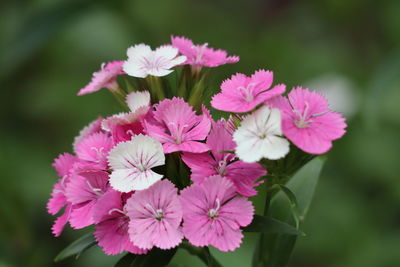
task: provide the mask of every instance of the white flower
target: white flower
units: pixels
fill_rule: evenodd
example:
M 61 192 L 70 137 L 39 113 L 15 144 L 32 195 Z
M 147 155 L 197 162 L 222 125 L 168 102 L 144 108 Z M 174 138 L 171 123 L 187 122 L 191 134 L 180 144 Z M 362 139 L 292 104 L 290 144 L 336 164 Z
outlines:
M 136 91 L 138 92 L 133 92 L 129 93 L 126 97 L 126 102 L 132 113 L 138 110 L 143 108 L 147 110 L 146 111 L 149 109 L 150 101 L 150 93 L 147 91 Z
M 241 123 L 241 126 L 233 133 L 233 138 L 237 145 L 236 150 L 237 157 L 246 162 L 255 162 L 263 158 L 274 160 L 284 157 L 289 151 L 289 143 L 286 139 L 282 137 L 281 122 L 281 115 L 279 110 L 275 108 L 271 109 L 266 106 L 263 106 L 251 114 L 245 117 Z
M 174 71 L 170 69 L 186 61 L 186 56 L 178 56 L 179 50 L 172 46 L 168 45 L 162 46 L 158 48 L 154 51 L 151 50 L 150 46 L 143 44 L 138 44 L 127 49 L 128 60 L 124 62 L 123 69 L 128 75 L 135 77 L 144 78 L 149 75 L 156 76 L 164 76 Z
M 165 158 L 162 146 L 160 142 L 148 136 L 140 135 L 132 137 L 131 141 L 120 143 L 111 150 L 108 157 L 109 163 L 113 171 L 110 176 L 110 183 L 113 188 L 121 192 L 129 192 L 135 190 L 143 190 L 148 188 L 163 177 L 163 176 L 152 171 L 151 168 L 165 164 Z

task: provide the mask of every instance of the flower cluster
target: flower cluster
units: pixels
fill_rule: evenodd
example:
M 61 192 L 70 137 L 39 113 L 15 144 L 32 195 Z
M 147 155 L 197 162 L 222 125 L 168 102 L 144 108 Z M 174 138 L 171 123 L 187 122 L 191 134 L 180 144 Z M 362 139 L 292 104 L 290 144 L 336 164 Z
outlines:
M 231 113 L 224 118 L 215 119 L 204 103 L 199 103 L 206 89 L 204 85 L 206 74 L 202 69 L 238 62 L 240 57 L 227 55 L 225 51 L 211 49 L 207 44 L 196 45 L 190 40 L 183 37 L 171 37 L 171 44 L 162 46 L 153 51 L 148 45 L 140 44 L 130 47 L 127 52 L 128 60 L 106 63 L 99 72 L 94 73 L 92 81 L 77 94 L 83 95 L 107 88 L 124 104 L 125 112 L 97 119 L 84 128 L 75 139 L 73 145 L 74 154 L 64 153 L 57 157 L 53 163 L 59 178 L 53 189 L 47 207 L 50 214 L 55 215 L 64 207 L 64 213 L 57 218 L 52 228 L 53 234 L 58 237 L 67 223 L 77 230 L 94 224 L 96 241 L 106 254 L 116 254 L 126 251 L 136 254 L 145 254 L 153 248 L 168 249 L 177 247 L 185 238 L 191 245 L 201 247 L 210 245 L 222 251 L 232 251 L 239 247 L 243 239 L 242 229 L 252 222 L 255 208 L 249 198 L 258 194 L 257 187 L 269 178 L 265 162 L 279 160 L 290 154 L 291 143 L 305 153 L 315 155 L 327 152 L 332 147 L 332 141 L 341 137 L 345 132 L 346 125 L 342 116 L 330 110 L 326 98 L 306 88 L 296 87 L 285 96 L 286 87 L 282 84 L 273 85 L 273 72 L 260 69 L 250 76 L 239 73 L 222 82 L 221 91 L 212 97 L 211 108 Z M 179 71 L 177 88 L 165 85 L 168 81 L 161 78 L 173 72 L 176 67 Z M 125 76 L 124 83 L 118 80 L 119 76 Z

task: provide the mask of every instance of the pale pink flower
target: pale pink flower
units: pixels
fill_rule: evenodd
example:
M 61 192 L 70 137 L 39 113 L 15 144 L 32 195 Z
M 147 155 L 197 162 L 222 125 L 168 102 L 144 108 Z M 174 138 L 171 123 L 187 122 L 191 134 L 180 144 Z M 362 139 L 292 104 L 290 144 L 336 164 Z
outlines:
M 93 76 L 91 82 L 79 91 L 77 95 L 83 95 L 91 93 L 98 91 L 103 88 L 106 88 L 112 91 L 118 89 L 118 84 L 116 80 L 117 76 L 125 74 L 122 69 L 123 61 L 113 61 L 103 65 L 100 71 L 93 73 Z
M 149 75 L 156 76 L 163 76 L 167 75 L 172 72 L 171 68 L 172 68 L 182 63 L 186 60 L 186 56 L 179 56 L 178 53 L 179 53 L 178 49 L 173 47 L 169 45 L 165 45 L 158 48 L 154 51 L 151 50 L 150 46 L 143 44 L 138 44 L 127 49 L 128 60 L 124 62 L 123 66 L 123 70 L 129 75 L 135 77 L 144 78 Z
M 150 249 L 154 246 L 163 249 L 170 249 L 177 246 L 181 241 L 183 237 L 180 229 L 180 225 L 182 218 L 182 208 L 177 194 L 177 190 L 173 184 L 168 180 L 159 181 L 149 188 L 145 190 L 135 192 L 127 202 L 125 208 L 130 219 L 129 228 L 129 232 L 131 240 L 137 247 L 144 249 Z
M 208 115 L 208 111 L 203 107 L 203 116 L 196 115 L 192 108 L 181 98 L 174 97 L 173 99 L 166 99 L 162 101 L 155 107 L 155 111 L 153 113 L 153 120 L 145 120 L 144 124 L 147 134 L 158 140 L 163 144 L 164 152 L 169 153 L 180 151 L 199 153 L 209 150 L 206 144 L 197 141 L 204 140 L 209 132 L 211 124 L 211 121 Z
M 221 85 L 221 92 L 213 96 L 211 103 L 212 107 L 219 110 L 238 113 L 248 112 L 255 108 L 258 105 L 271 98 L 282 94 L 285 90 L 285 85 L 279 84 L 271 88 L 273 80 L 273 75 L 272 71 L 260 70 L 257 71 L 250 77 L 240 73 L 235 74 L 231 78 L 224 81 Z
M 67 185 L 65 194 L 68 200 L 73 206 L 72 212 L 69 220 L 72 227 L 78 229 L 85 227 L 94 223 L 93 218 L 93 210 L 98 198 L 106 192 L 108 188 L 108 182 L 109 176 L 107 172 L 101 171 L 89 171 L 85 172 L 74 173 Z
M 185 64 L 191 65 L 199 69 L 203 66 L 208 67 L 216 67 L 222 65 L 231 63 L 235 63 L 239 61 L 239 56 L 228 56 L 226 51 L 218 49 L 219 50 L 215 50 L 209 47 L 207 43 L 201 45 L 197 45 L 193 44 L 192 40 L 185 38 L 186 37 L 171 36 L 171 41 L 173 46 L 179 49 L 179 52 L 187 57 Z
M 132 112 L 136 112 L 139 110 L 143 109 L 144 110 L 140 113 L 147 113 L 147 112 L 150 107 L 150 102 L 151 98 L 150 97 L 150 93 L 147 91 L 135 91 L 137 92 L 132 92 L 127 95 L 126 98 L 126 103 Z
M 257 194 L 257 192 L 254 188 L 263 182 L 255 182 L 261 177 L 267 174 L 266 170 L 258 163 L 246 163 L 240 160 L 236 160 L 235 154 L 226 151 L 234 151 L 236 146 L 232 138 L 232 130 L 229 125 L 229 122 L 222 120 L 212 124 L 212 128 L 206 142 L 211 151 L 203 153 L 192 153 L 184 152 L 181 159 L 191 168 L 191 179 L 196 183 L 200 183 L 209 176 L 218 175 L 225 177 L 232 181 L 236 188 L 237 192 L 245 196 L 253 196 Z
M 165 159 L 161 143 L 151 137 L 142 135 L 135 135 L 129 142 L 122 142 L 115 146 L 110 152 L 108 159 L 111 167 L 113 171 L 110 176 L 110 183 L 113 188 L 121 192 L 129 192 L 135 190 L 142 190 L 148 188 L 162 178 L 163 176 L 151 170 L 153 167 L 164 165 Z
M 93 121 L 88 125 L 83 128 L 79 133 L 79 135 L 74 138 L 73 146 L 74 150 L 75 152 L 76 150 L 78 142 L 79 143 L 86 137 L 94 133 L 101 132 L 102 132 L 101 126 L 103 120 L 100 116 L 97 120 Z
M 332 146 L 332 141 L 340 138 L 344 135 L 346 126 L 345 119 L 339 113 L 333 112 L 329 109 L 328 102 L 326 98 L 320 94 L 301 87 L 296 87 L 288 94 L 288 98 L 280 97 L 271 100 L 269 104 L 280 109 L 283 115 L 282 122 L 282 126 L 283 134 L 298 147 L 305 152 L 312 154 L 322 154 L 327 152 Z
M 263 158 L 274 160 L 282 158 L 289 152 L 289 143 L 286 139 L 282 137 L 281 120 L 281 115 L 280 110 L 275 108 L 271 109 L 266 106 L 263 106 L 242 120 L 239 128 L 233 133 L 233 138 L 237 145 L 235 151 L 236 155 L 242 160 L 246 162 L 255 162 L 260 160 Z
M 124 206 L 127 195 L 109 188 L 109 190 L 99 198 L 93 210 L 93 218 L 96 225 L 94 235 L 99 245 L 107 255 L 113 255 L 121 253 L 125 251 L 136 254 L 143 254 L 148 251 L 141 249 L 134 245 L 130 240 L 128 232 L 129 218 L 126 214 L 126 210 L 123 208 Z
M 249 225 L 253 219 L 254 211 L 252 204 L 247 198 L 236 195 L 235 188 L 232 182 L 225 178 L 218 176 L 212 176 L 207 178 L 200 184 L 194 184 L 187 188 L 181 191 L 181 200 L 183 211 L 183 232 L 188 241 L 195 246 L 206 246 L 211 245 L 222 251 L 232 251 L 239 247 L 243 237 L 242 230 L 239 228 Z
M 94 163 L 98 165 L 102 169 L 107 169 L 107 159 L 108 153 L 113 146 L 113 141 L 111 137 L 107 133 L 101 132 L 97 132 L 87 136 L 80 141 L 76 144 L 75 151 L 79 159 Z

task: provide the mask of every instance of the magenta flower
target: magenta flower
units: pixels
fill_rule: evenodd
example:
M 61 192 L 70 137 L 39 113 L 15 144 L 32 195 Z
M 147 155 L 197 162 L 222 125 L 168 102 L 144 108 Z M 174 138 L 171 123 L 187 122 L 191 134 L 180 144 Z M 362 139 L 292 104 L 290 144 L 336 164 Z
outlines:
M 73 175 L 66 187 L 66 196 L 68 201 L 73 204 L 73 207 L 69 221 L 72 227 L 78 229 L 85 227 L 94 223 L 93 218 L 93 210 L 98 198 L 106 192 L 108 188 L 108 173 L 103 171 L 92 171 L 88 172 L 80 172 Z
M 247 226 L 253 220 L 254 209 L 251 202 L 247 198 L 236 195 L 235 188 L 232 182 L 225 178 L 218 176 L 212 176 L 207 178 L 200 184 L 194 184 L 182 191 L 180 198 L 182 203 L 183 213 L 183 233 L 190 243 L 196 246 L 206 246 L 211 245 L 222 251 L 232 251 L 239 247 L 243 237 L 241 227 Z
M 200 183 L 209 176 L 218 175 L 225 177 L 232 181 L 236 188 L 237 192 L 247 197 L 256 195 L 257 191 L 253 188 L 263 182 L 255 182 L 261 177 L 267 174 L 266 170 L 258 163 L 246 163 L 239 160 L 235 160 L 235 154 L 229 153 L 223 153 L 223 151 L 234 151 L 236 146 L 232 138 L 232 130 L 229 125 L 224 119 L 212 124 L 212 127 L 206 143 L 211 150 L 211 154 L 207 152 L 198 154 L 186 152 L 182 154 L 182 160 L 191 168 L 191 179 L 196 183 Z
M 257 71 L 250 77 L 240 73 L 235 74 L 221 84 L 221 92 L 213 96 L 211 103 L 212 107 L 219 110 L 238 113 L 248 112 L 255 108 L 258 105 L 271 98 L 282 94 L 285 90 L 285 85 L 279 84 L 271 88 L 273 80 L 273 75 L 272 71 L 260 70 Z
M 179 49 L 179 52 L 187 57 L 185 64 L 191 65 L 195 67 L 199 70 L 202 66 L 209 67 L 215 67 L 226 64 L 235 63 L 239 61 L 239 56 L 228 56 L 226 51 L 220 49 L 216 50 L 209 48 L 207 43 L 200 45 L 194 45 L 192 40 L 188 39 L 184 37 L 178 37 L 171 36 L 171 41 L 173 46 Z
M 182 208 L 177 194 L 177 190 L 174 185 L 169 180 L 165 179 L 158 182 L 146 190 L 135 192 L 127 202 L 126 207 L 127 213 L 130 219 L 129 228 L 129 232 L 131 240 L 137 247 L 144 249 L 150 249 L 154 246 L 163 249 L 169 249 L 175 247 L 181 242 L 183 235 L 180 229 L 180 225 L 182 218 Z
M 322 154 L 327 152 L 332 146 L 332 141 L 340 138 L 344 135 L 346 126 L 345 119 L 339 113 L 333 112 L 329 109 L 328 102 L 326 98 L 320 94 L 301 87 L 296 87 L 289 93 L 288 98 L 280 97 L 274 99 L 269 102 L 272 106 L 279 108 L 282 112 L 282 126 L 283 134 L 298 147 L 305 152 L 312 154 Z
M 100 71 L 93 73 L 93 76 L 91 82 L 79 91 L 77 95 L 83 95 L 91 93 L 98 91 L 103 88 L 106 88 L 112 91 L 118 89 L 118 84 L 116 80 L 117 76 L 120 75 L 125 74 L 122 69 L 123 61 L 114 61 L 103 65 Z
M 106 193 L 99 198 L 93 210 L 93 218 L 95 223 L 96 223 L 94 235 L 99 245 L 107 255 L 113 255 L 121 253 L 125 251 L 136 254 L 143 254 L 148 251 L 136 247 L 130 240 L 128 232 L 129 218 L 126 214 L 126 212 L 123 207 L 126 199 L 126 194 L 121 193 L 110 188 Z
M 181 98 L 174 97 L 173 99 L 166 99 L 162 101 L 155 107 L 155 111 L 153 112 L 154 118 L 153 120 L 145 120 L 144 123 L 145 129 L 148 135 L 160 141 L 163 145 L 164 153 L 170 153 L 178 151 L 183 151 L 197 153 L 208 151 L 209 149 L 205 143 L 197 142 L 205 139 L 210 130 L 211 125 L 211 121 L 208 115 L 208 111 L 203 108 L 203 116 L 196 115 L 192 108 Z
M 107 133 L 101 132 L 97 132 L 83 138 L 81 141 L 76 144 L 75 151 L 79 159 L 90 162 L 94 163 L 99 166 L 100 169 L 107 169 L 107 159 L 108 153 L 113 146 L 113 141 L 111 137 Z

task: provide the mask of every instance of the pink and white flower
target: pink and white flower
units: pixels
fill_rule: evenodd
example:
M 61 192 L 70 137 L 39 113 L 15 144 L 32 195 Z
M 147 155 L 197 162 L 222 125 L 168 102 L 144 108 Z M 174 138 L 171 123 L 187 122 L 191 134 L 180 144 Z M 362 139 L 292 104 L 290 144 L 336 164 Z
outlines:
M 285 85 L 279 84 L 271 88 L 273 80 L 273 75 L 272 71 L 260 70 L 257 71 L 250 77 L 240 73 L 234 75 L 229 79 L 225 80 L 221 85 L 221 92 L 213 96 L 211 103 L 212 107 L 219 110 L 239 113 L 248 112 L 255 108 L 258 105 L 269 99 L 282 94 L 285 90 Z
M 280 97 L 271 100 L 269 104 L 280 109 L 283 115 L 282 122 L 282 127 L 284 135 L 298 147 L 305 152 L 312 154 L 322 154 L 327 152 L 332 146 L 332 141 L 340 138 L 344 135 L 346 126 L 345 119 L 339 113 L 333 112 L 329 109 L 328 102 L 326 98 L 320 94 L 301 87 L 296 87 L 288 94 L 288 98 Z
M 126 198 L 126 194 L 110 189 L 103 195 L 99 198 L 94 208 L 93 214 L 94 222 L 96 223 L 94 235 L 99 245 L 107 255 L 115 255 L 127 251 L 134 254 L 143 254 L 148 251 L 139 248 L 131 242 L 128 232 L 129 219 L 124 208 Z
M 138 44 L 127 49 L 128 60 L 124 62 L 123 66 L 123 70 L 129 75 L 135 77 L 144 78 L 149 75 L 156 76 L 165 76 L 172 72 L 171 68 L 172 68 L 186 61 L 186 56 L 178 56 L 179 50 L 169 45 L 165 45 L 158 48 L 154 51 L 151 50 L 150 46 L 143 44 Z
M 79 91 L 77 95 L 83 95 L 91 93 L 98 91 L 103 88 L 107 88 L 111 91 L 118 89 L 118 84 L 116 80 L 117 76 L 125 74 L 122 69 L 123 61 L 115 61 L 103 64 L 101 70 L 97 72 L 93 73 L 93 76 L 91 82 Z
M 237 145 L 236 148 L 236 153 L 239 158 L 245 162 L 256 162 L 263 158 L 274 160 L 284 157 L 289 151 L 289 143 L 286 139 L 282 137 L 281 122 L 281 114 L 279 110 L 275 108 L 271 109 L 266 106 L 265 105 L 243 119 L 239 128 L 233 133 L 233 138 Z
M 188 64 L 194 66 L 199 70 L 202 66 L 209 67 L 215 67 L 226 64 L 235 63 L 239 61 L 239 56 L 228 56 L 226 51 L 218 49 L 219 50 L 215 50 L 209 47 L 207 43 L 201 45 L 197 45 L 193 44 L 192 40 L 184 37 L 175 36 L 171 36 L 171 42 L 173 46 L 179 49 L 179 52 L 187 57 L 187 59 L 183 64 Z
M 165 163 L 165 157 L 161 143 L 151 137 L 142 135 L 135 135 L 129 142 L 122 142 L 115 146 L 110 152 L 108 159 L 111 167 L 113 171 L 110 176 L 110 183 L 113 188 L 121 192 L 130 192 L 134 190 L 143 190 L 148 188 L 161 179 L 163 175 L 158 174 L 151 170 L 153 167 L 164 165 Z
M 147 91 L 135 91 L 137 92 L 132 92 L 127 95 L 126 98 L 126 102 L 132 113 L 134 113 L 138 111 L 139 110 L 143 109 L 144 110 L 140 113 L 147 113 L 147 112 L 150 107 L 150 93 Z
M 166 154 L 178 151 L 182 151 L 198 153 L 204 152 L 209 150 L 208 146 L 200 141 L 204 140 L 209 132 L 211 125 L 211 121 L 207 110 L 203 107 L 203 116 L 196 115 L 192 108 L 181 98 L 174 97 L 173 99 L 166 99 L 162 101 L 155 107 L 155 111 L 153 113 L 153 120 L 145 120 L 144 124 L 147 134 L 160 141 L 163 145 L 164 151 Z
M 239 247 L 243 237 L 242 230 L 239 228 L 249 225 L 253 219 L 254 211 L 252 204 L 247 198 L 236 195 L 235 188 L 232 182 L 225 178 L 218 176 L 212 176 L 205 179 L 203 183 L 199 184 L 194 184 L 189 187 L 182 190 L 180 198 L 182 203 L 183 213 L 183 232 L 188 241 L 195 246 L 206 246 L 211 245 L 225 252 L 234 250 Z
M 234 151 L 236 146 L 232 138 L 232 133 L 233 129 L 230 128 L 229 123 L 224 120 L 221 120 L 212 124 L 212 128 L 206 142 L 211 151 L 203 153 L 194 153 L 184 152 L 181 159 L 191 168 L 191 179 L 196 183 L 200 183 L 209 176 L 219 175 L 232 181 L 236 188 L 237 192 L 247 197 L 256 195 L 257 191 L 253 188 L 263 182 L 256 182 L 259 178 L 266 175 L 266 171 L 259 163 L 247 163 L 240 160 L 236 160 L 236 155 L 225 151 Z
M 149 188 L 145 190 L 135 192 L 127 202 L 126 207 L 127 213 L 130 219 L 129 228 L 129 233 L 133 244 L 143 249 L 150 249 L 154 246 L 163 249 L 170 249 L 177 246 L 182 240 L 183 235 L 180 229 L 180 225 L 182 218 L 182 207 L 178 197 L 176 188 L 168 179 L 159 181 Z

